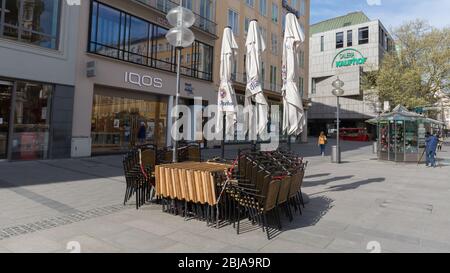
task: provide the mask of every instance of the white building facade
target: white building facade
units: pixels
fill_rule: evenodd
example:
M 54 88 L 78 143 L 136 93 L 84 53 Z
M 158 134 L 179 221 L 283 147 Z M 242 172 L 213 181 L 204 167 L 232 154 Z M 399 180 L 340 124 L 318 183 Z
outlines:
M 321 22 L 311 26 L 310 47 L 310 62 L 309 93 L 312 103 L 308 118 L 310 135 L 316 135 L 323 131 L 332 131 L 336 126 L 336 97 L 332 95 L 332 83 L 338 76 L 345 84 L 344 88 L 345 94 L 341 99 L 341 127 L 352 128 L 367 128 L 366 120 L 376 115 L 374 105 L 377 98 L 373 94 L 375 90 L 363 90 L 362 85 L 364 73 L 378 69 L 384 55 L 390 50 L 394 50 L 393 41 L 386 29 L 379 20 L 370 20 L 363 12 L 356 12 Z M 369 134 L 372 128 L 368 128 Z

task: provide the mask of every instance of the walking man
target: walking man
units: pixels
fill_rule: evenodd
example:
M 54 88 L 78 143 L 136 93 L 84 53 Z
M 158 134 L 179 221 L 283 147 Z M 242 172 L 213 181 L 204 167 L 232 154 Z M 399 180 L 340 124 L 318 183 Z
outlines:
M 436 154 L 437 146 L 439 141 L 437 137 L 437 136 L 427 133 L 426 138 L 426 166 L 429 167 L 436 167 Z

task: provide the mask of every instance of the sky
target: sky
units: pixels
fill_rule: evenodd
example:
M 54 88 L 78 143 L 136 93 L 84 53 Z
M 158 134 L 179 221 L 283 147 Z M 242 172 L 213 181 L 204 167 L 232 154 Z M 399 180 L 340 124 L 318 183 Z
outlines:
M 384 26 L 390 30 L 400 25 L 404 22 L 420 18 L 428 21 L 432 26 L 440 28 L 446 26 L 450 27 L 450 0 L 311 0 L 311 24 L 335 17 L 343 15 L 353 11 L 362 11 L 372 20 L 380 19 Z

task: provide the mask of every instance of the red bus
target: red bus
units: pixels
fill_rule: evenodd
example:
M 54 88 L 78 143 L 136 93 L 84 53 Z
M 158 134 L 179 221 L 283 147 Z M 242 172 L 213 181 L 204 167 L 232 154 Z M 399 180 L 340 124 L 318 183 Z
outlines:
M 370 141 L 370 137 L 368 133 L 366 128 L 341 128 L 340 131 L 340 139 L 347 141 L 358 141 L 365 142 Z

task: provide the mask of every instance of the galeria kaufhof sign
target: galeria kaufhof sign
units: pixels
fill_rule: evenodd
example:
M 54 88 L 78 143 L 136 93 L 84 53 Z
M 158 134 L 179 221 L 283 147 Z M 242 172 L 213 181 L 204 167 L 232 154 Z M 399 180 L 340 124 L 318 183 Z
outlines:
M 352 66 L 363 65 L 367 62 L 367 58 L 362 55 L 362 53 L 355 49 L 345 49 L 341 51 L 334 57 L 332 64 L 332 66 L 335 66 L 336 68 Z

